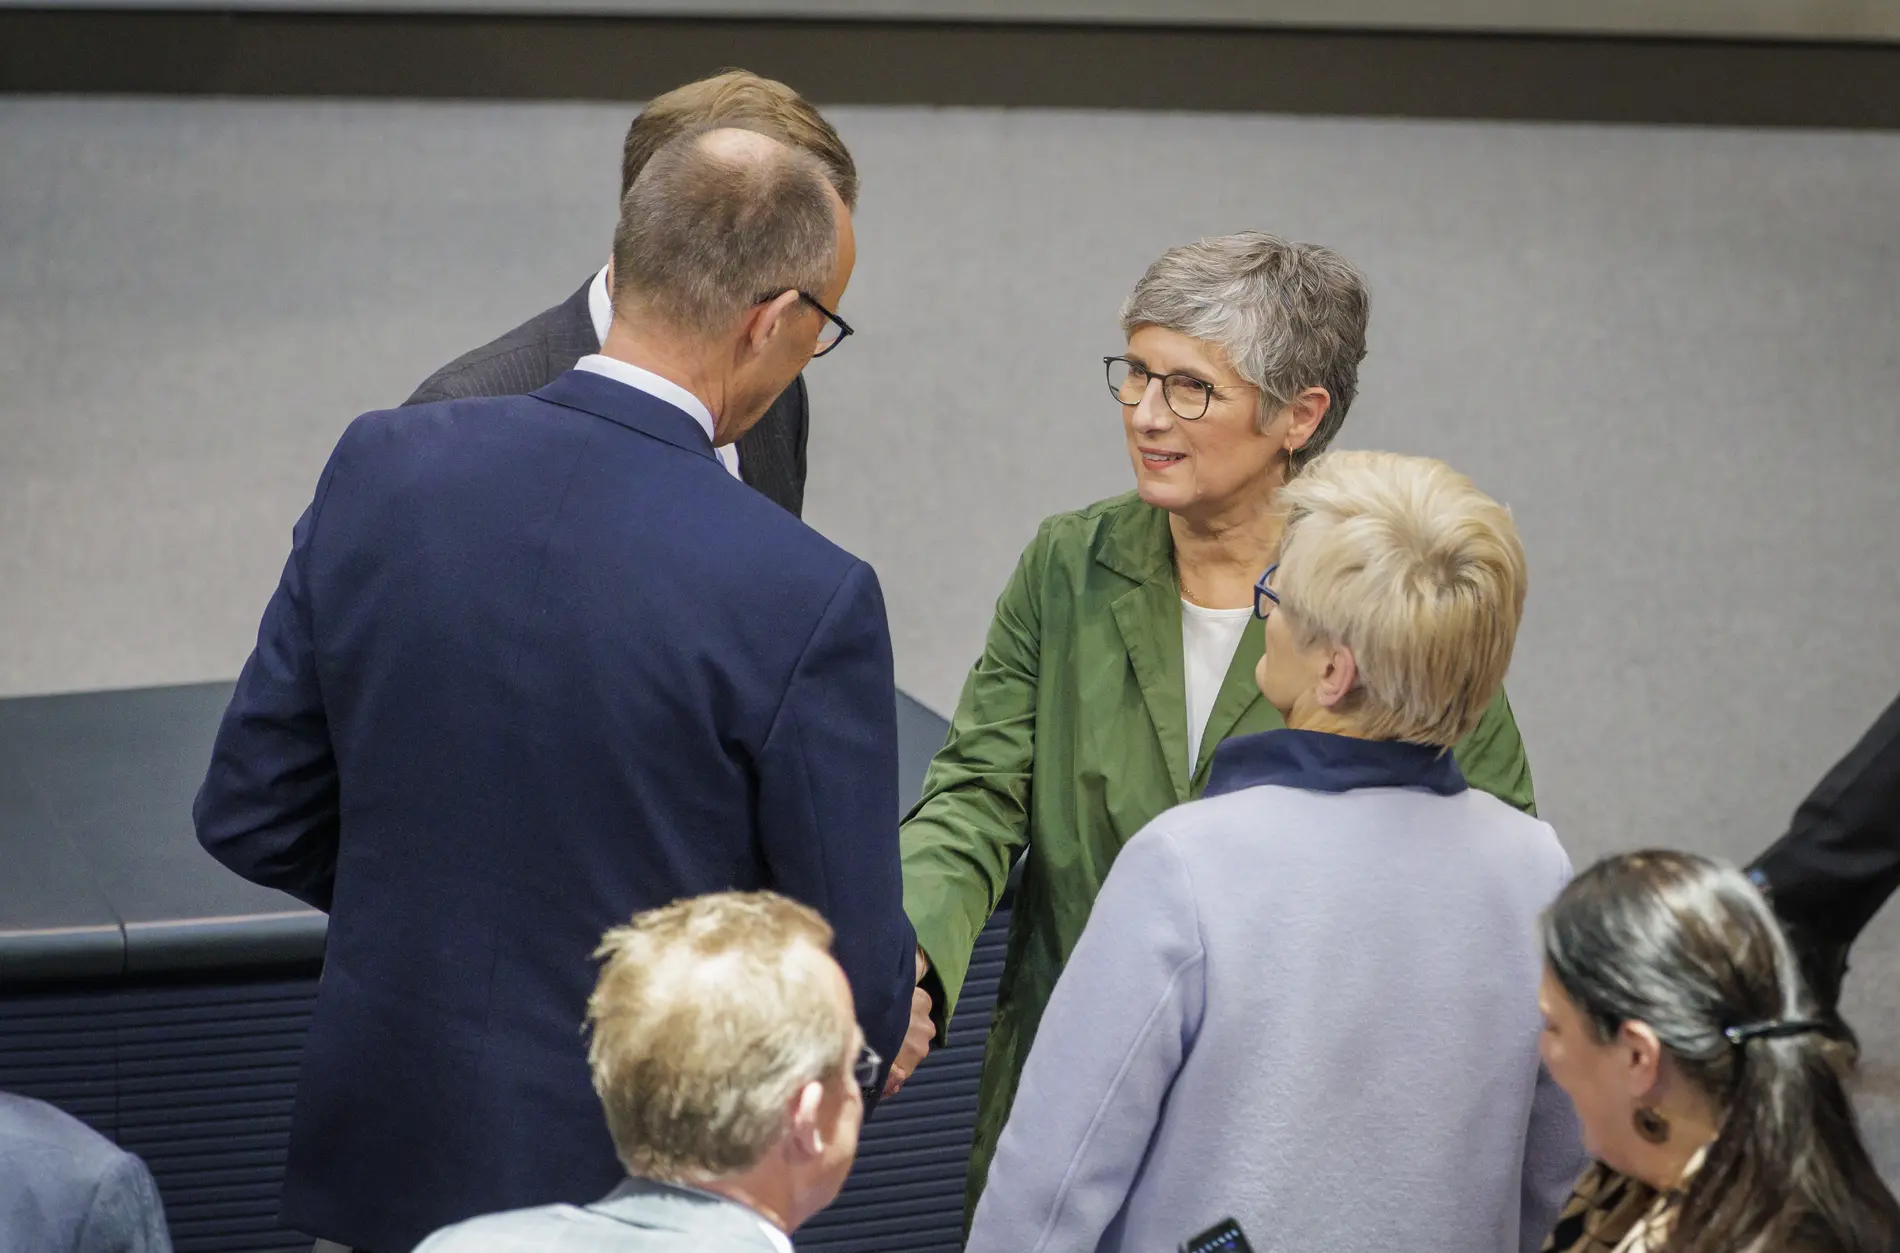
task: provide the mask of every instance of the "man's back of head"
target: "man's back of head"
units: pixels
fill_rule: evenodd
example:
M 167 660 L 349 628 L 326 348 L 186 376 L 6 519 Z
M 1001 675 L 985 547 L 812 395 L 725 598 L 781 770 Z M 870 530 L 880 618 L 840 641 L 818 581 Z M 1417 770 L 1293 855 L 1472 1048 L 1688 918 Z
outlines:
M 742 436 L 812 359 L 834 322 L 841 332 L 849 330 L 831 311 L 841 300 L 856 258 L 850 218 L 818 159 L 754 131 L 724 127 L 675 139 L 652 157 L 623 199 L 613 255 L 613 323 L 601 353 L 661 375 L 697 396 L 714 419 L 714 444 L 726 444 Z
M 684 136 L 659 151 L 625 195 L 614 241 L 615 306 L 681 333 L 716 337 L 759 298 L 787 290 L 821 290 L 829 285 L 838 257 L 836 203 L 821 165 L 809 155 L 750 130 L 722 128 Z
M 618 1155 L 632 1179 L 594 1208 L 611 1234 L 614 1222 L 680 1226 L 683 1250 L 737 1228 L 790 1233 L 835 1198 L 854 1160 L 863 1111 L 860 1073 L 876 1069 L 857 1024 L 848 982 L 829 952 L 833 930 L 815 911 L 772 892 L 725 892 L 690 898 L 640 914 L 606 934 L 596 954 L 604 963 L 588 1008 L 590 1069 Z M 524 1245 L 551 1231 L 588 1218 L 564 1206 L 480 1218 L 445 1230 L 424 1246 L 431 1253 L 502 1247 L 498 1232 Z

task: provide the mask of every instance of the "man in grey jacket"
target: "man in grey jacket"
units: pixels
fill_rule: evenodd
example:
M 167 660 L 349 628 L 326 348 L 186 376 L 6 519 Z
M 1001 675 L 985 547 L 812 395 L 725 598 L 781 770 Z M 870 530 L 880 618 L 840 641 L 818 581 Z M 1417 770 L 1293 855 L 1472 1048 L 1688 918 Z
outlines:
M 789 1234 L 835 1199 L 854 1160 L 863 1113 L 862 1091 L 875 1077 L 880 1061 L 863 1042 L 846 976 L 829 954 L 831 929 L 816 912 L 771 892 L 704 895 L 646 912 L 607 934 L 597 954 L 606 961 L 588 1009 L 592 1032 L 589 1061 L 616 1149 L 630 1176 L 603 1200 L 586 1206 L 553 1205 L 480 1217 L 446 1228 L 425 1240 L 418 1253 L 793 1253 Z
M 73 1117 L 42 1101 L 0 1092 L 0 1251 L 56 1250 L 73 1253 L 172 1253 L 159 1192 L 143 1162 Z

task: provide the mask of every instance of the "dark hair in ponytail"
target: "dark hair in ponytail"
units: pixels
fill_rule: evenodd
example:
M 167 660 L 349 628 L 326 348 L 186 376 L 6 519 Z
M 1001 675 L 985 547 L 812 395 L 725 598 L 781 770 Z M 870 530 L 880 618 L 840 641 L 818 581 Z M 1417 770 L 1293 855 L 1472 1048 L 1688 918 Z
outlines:
M 1710 1098 L 1721 1119 L 1719 1135 L 1680 1201 L 1667 1253 L 1778 1253 L 1793 1248 L 1821 1253 L 1892 1253 L 1900 1239 L 1900 1208 L 1866 1154 L 1848 1101 L 1788 943 L 1765 900 L 1742 873 L 1694 854 L 1655 850 L 1607 858 L 1575 878 L 1547 911 L 1543 924 L 1544 956 L 1555 978 L 1606 1042 L 1629 1020 L 1652 1028 L 1686 1078 Z

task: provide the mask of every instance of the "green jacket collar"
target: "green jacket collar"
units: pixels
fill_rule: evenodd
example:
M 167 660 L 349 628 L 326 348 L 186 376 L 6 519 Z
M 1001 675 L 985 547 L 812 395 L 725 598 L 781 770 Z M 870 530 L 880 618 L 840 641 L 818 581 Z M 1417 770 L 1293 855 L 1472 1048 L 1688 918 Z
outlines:
M 1135 492 L 1129 492 L 1106 503 L 1103 524 L 1098 532 L 1093 555 L 1097 563 L 1138 583 L 1145 583 L 1158 574 L 1165 574 L 1170 587 L 1175 585 L 1172 559 L 1172 540 L 1166 512 L 1142 501 Z
M 1204 778 L 1215 749 L 1260 697 L 1252 674 L 1264 648 L 1260 630 L 1245 631 L 1204 730 L 1199 760 L 1190 769 L 1186 757 L 1188 741 L 1180 596 L 1167 513 L 1129 493 L 1110 504 L 1093 550 L 1096 563 L 1132 581 L 1135 585 L 1112 601 L 1111 609 L 1167 764 L 1177 803 L 1192 799 L 1196 780 Z

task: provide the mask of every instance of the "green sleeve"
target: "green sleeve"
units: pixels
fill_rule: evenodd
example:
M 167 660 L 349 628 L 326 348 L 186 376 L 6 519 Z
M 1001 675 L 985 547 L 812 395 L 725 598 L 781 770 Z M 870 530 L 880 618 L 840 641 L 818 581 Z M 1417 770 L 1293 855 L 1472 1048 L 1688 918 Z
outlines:
M 1027 845 L 1040 653 L 1040 600 L 1047 545 L 1046 527 L 1028 547 L 999 599 L 983 652 L 964 684 L 945 744 L 931 762 L 920 798 L 900 830 L 905 908 L 931 969 L 927 981 L 941 1042 L 965 977 L 975 941 L 1003 893 L 1014 858 Z
M 1530 766 L 1507 696 L 1501 687 L 1477 727 L 1454 747 L 1454 755 L 1469 785 L 1496 796 L 1518 809 L 1534 816 L 1536 809 Z

